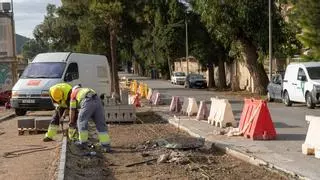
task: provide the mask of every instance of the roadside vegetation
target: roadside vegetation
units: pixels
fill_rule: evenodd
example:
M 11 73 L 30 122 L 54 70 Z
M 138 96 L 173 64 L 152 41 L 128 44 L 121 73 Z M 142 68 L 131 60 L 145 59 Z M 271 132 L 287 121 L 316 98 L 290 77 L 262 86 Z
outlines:
M 112 83 L 113 87 L 112 91 L 119 92 L 117 71 L 119 66 L 127 65 L 128 70 L 132 66 L 136 74 L 143 75 L 150 75 L 152 68 L 156 69 L 161 73 L 163 78 L 170 78 L 173 63 L 175 59 L 185 57 L 188 49 L 188 55 L 197 58 L 204 68 L 209 70 L 209 78 L 208 87 L 214 87 L 216 83 L 221 89 L 226 88 L 225 63 L 230 63 L 236 61 L 243 62 L 248 69 L 253 79 L 254 85 L 254 93 L 265 94 L 267 85 L 269 81 L 264 66 L 265 62 L 268 58 L 269 43 L 268 38 L 268 1 L 234 0 L 209 1 L 205 0 L 132 0 L 62 0 L 62 6 L 58 7 L 48 4 L 47 13 L 43 22 L 34 29 L 34 38 L 24 45 L 23 54 L 26 59 L 30 59 L 38 53 L 50 51 L 67 51 L 102 54 L 107 56 L 113 71 Z M 319 32 L 320 24 L 318 20 L 320 8 L 317 0 L 279 0 L 272 2 L 272 44 L 273 58 L 283 61 L 296 55 L 308 60 L 318 59 L 320 55 Z M 219 67 L 219 82 L 215 83 L 214 78 L 213 67 Z M 231 88 L 235 90 L 239 89 L 235 78 L 231 79 Z M 186 26 L 188 31 L 188 48 L 186 48 Z

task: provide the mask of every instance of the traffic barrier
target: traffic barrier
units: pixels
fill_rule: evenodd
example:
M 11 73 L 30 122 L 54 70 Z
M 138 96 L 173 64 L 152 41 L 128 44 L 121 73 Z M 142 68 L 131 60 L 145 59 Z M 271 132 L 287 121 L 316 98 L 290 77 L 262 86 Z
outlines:
M 320 140 L 319 142 L 320 136 L 319 132 L 320 122 L 320 116 L 313 116 L 307 115 L 305 120 L 309 122 L 309 125 L 305 141 L 302 145 L 302 153 L 306 155 L 315 155 L 316 159 L 320 157 L 319 151 L 320 147 Z
M 254 99 L 244 99 L 244 104 L 240 119 L 239 124 L 239 129 L 241 130 L 243 129 L 247 119 L 249 119 L 252 113 L 252 111 L 254 103 L 253 104 Z
M 210 120 L 212 125 L 222 128 L 230 126 L 236 127 L 236 123 L 231 106 L 231 105 L 228 100 L 224 99 L 215 99 L 213 102 L 215 101 L 213 108 L 214 112 L 211 115 Z
M 150 100 L 152 96 L 153 92 L 153 91 L 150 87 L 148 90 L 147 96 L 147 100 Z
M 180 112 L 181 110 L 181 104 L 178 96 L 172 96 L 171 105 L 170 103 L 169 111 L 174 112 Z
M 187 114 L 187 110 L 189 102 L 188 97 L 184 97 L 184 98 L 181 110 L 182 114 Z
M 187 112 L 187 116 L 192 116 L 197 114 L 198 110 L 198 106 L 195 98 L 190 98 L 189 96 L 188 100 L 188 104 L 186 114 Z
M 146 98 L 147 98 L 148 94 L 148 85 L 146 84 L 144 84 L 143 89 L 143 97 Z
M 218 108 L 219 105 L 217 103 L 219 99 L 217 98 L 211 98 L 211 105 L 209 114 L 208 118 L 208 122 L 209 124 L 214 125 L 215 116 L 216 116 Z
M 200 101 L 199 109 L 196 117 L 196 120 L 207 120 L 207 119 L 209 115 L 209 111 L 205 103 L 205 101 Z
M 242 120 L 242 127 L 238 129 L 240 129 L 240 133 L 244 135 L 244 136 L 253 140 L 271 140 L 276 138 L 276 133 L 270 114 L 266 101 L 262 100 L 252 100 L 250 101 L 245 101 L 246 105 L 244 106 L 243 111 L 241 116 Z
M 157 92 L 156 91 L 153 103 L 153 105 L 159 105 L 160 103 L 160 94 L 161 93 Z
M 140 95 L 138 92 L 134 97 L 133 103 L 135 106 L 136 107 L 141 107 Z

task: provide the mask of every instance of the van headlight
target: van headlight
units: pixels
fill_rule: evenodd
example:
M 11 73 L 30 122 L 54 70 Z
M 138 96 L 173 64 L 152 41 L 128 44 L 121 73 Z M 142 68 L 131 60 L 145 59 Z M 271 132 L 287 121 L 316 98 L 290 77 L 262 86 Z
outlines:
M 19 92 L 17 91 L 12 91 L 12 93 L 11 97 L 14 98 L 18 98 L 19 96 Z
M 320 91 L 320 85 L 314 85 L 313 87 L 316 91 Z

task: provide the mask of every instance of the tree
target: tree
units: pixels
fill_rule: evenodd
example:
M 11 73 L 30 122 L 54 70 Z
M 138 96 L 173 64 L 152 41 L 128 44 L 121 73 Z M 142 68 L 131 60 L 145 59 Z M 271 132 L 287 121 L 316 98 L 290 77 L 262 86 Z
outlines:
M 46 52 L 48 51 L 48 47 L 46 45 L 42 44 L 34 39 L 30 39 L 32 40 L 27 41 L 23 46 L 22 54 L 25 59 L 31 59 L 37 55 L 37 54 Z
M 266 87 L 269 81 L 261 61 L 259 61 L 259 54 L 267 54 L 268 46 L 268 20 L 268 1 L 234 0 L 213 1 L 199 0 L 194 0 L 194 10 L 199 13 L 209 32 L 219 40 L 226 48 L 231 46 L 232 43 L 236 44 L 240 54 L 253 79 L 254 85 L 254 92 L 261 94 L 266 93 Z M 272 6 L 273 14 L 273 37 L 282 37 L 283 33 L 281 23 L 283 20 L 278 10 L 273 2 Z M 283 39 L 274 39 L 273 44 L 279 44 L 287 42 Z
M 92 0 L 90 10 L 99 16 L 107 26 L 108 28 L 110 39 L 111 64 L 112 76 L 112 92 L 116 92 L 119 96 L 120 92 L 119 86 L 118 69 L 118 63 L 116 57 L 117 47 L 116 42 L 117 44 L 117 34 L 119 31 L 121 24 L 121 18 L 123 11 L 123 5 L 120 1 L 102 0 Z
M 320 59 L 320 5 L 319 1 L 315 0 L 299 0 L 295 6 L 296 20 L 298 25 L 301 29 L 301 33 L 297 35 L 297 37 L 308 51 L 308 52 L 305 56 L 305 58 L 310 59 Z

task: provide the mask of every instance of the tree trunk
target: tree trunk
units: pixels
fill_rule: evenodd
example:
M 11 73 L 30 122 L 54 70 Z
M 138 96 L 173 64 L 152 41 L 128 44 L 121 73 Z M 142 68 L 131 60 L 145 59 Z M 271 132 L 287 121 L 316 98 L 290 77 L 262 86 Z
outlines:
M 214 76 L 214 67 L 212 63 L 209 63 L 208 72 L 208 88 L 213 88 L 215 87 Z
M 222 89 L 226 87 L 226 80 L 225 67 L 223 59 L 220 57 L 219 58 L 219 68 L 218 66 L 219 74 L 219 88 Z
M 239 91 L 240 89 L 239 83 L 238 74 L 237 64 L 238 62 L 234 60 L 232 64 L 231 65 L 231 90 L 234 91 Z
M 256 45 L 255 47 L 252 43 L 252 42 L 244 38 L 240 38 L 240 41 L 242 45 L 244 50 L 243 53 L 244 58 L 246 67 L 247 67 L 253 80 L 253 92 L 262 95 L 266 94 L 266 88 L 268 84 L 269 80 L 262 64 L 258 62 L 258 57 Z
M 120 94 L 119 84 L 118 71 L 118 64 L 116 58 L 116 43 L 117 43 L 115 30 L 110 30 L 110 47 L 111 51 L 112 67 L 112 78 L 114 83 L 112 88 L 112 92 L 115 92 L 117 95 L 118 98 Z

